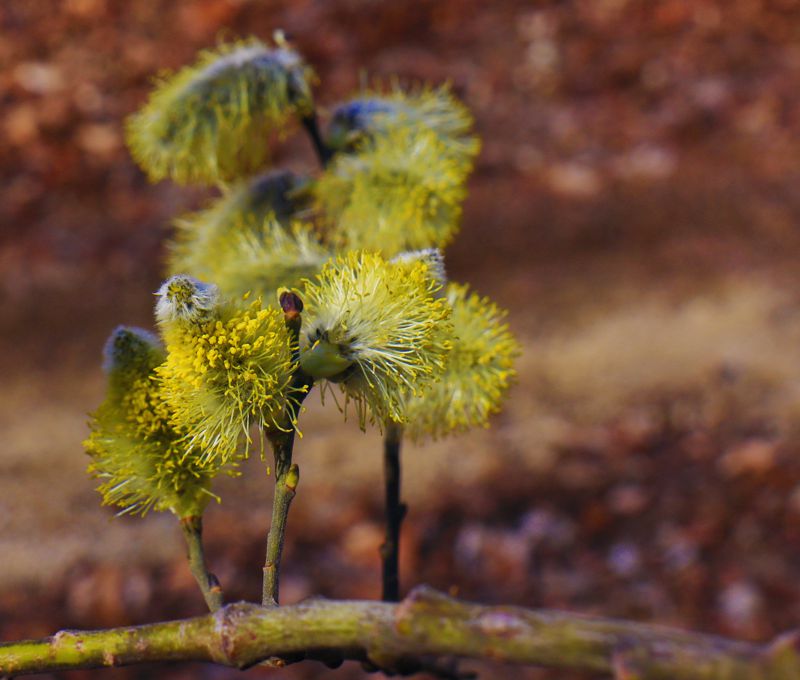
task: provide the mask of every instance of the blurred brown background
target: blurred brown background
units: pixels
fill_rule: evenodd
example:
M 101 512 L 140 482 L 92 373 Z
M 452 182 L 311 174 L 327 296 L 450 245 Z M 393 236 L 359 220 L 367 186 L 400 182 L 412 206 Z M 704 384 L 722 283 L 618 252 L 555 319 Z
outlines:
M 101 507 L 84 470 L 85 416 L 103 397 L 98 353 L 109 330 L 119 322 L 151 326 L 150 310 L 171 217 L 207 201 L 208 192 L 147 183 L 123 149 L 123 118 L 141 104 L 155 72 L 181 66 L 219 38 L 252 34 L 264 38 L 283 27 L 318 72 L 322 112 L 368 77 L 398 75 L 405 82 L 450 82 L 473 111 L 484 143 L 458 241 L 448 250 L 449 270 L 510 309 L 510 323 L 525 344 L 518 384 L 492 430 L 406 451 L 404 496 L 412 503 L 403 544 L 403 582 L 425 582 L 481 601 L 564 608 L 684 626 L 758 640 L 800 624 L 800 302 L 797 292 L 800 245 L 800 4 L 794 0 L 589 0 L 525 2 L 354 0 L 251 1 L 4 0 L 0 7 L 0 424 L 0 634 L 4 640 L 45 635 L 62 626 L 97 627 L 201 613 L 201 602 L 184 563 L 179 533 L 172 518 L 120 519 Z M 292 513 L 283 587 L 285 602 L 320 593 L 330 597 L 375 597 L 378 593 L 381 504 L 379 440 L 312 398 L 297 455 L 304 475 Z M 206 517 L 211 565 L 233 598 L 257 596 L 272 483 L 256 459 L 243 480 L 222 484 L 223 503 Z M 234 678 L 237 672 L 214 668 L 177 666 L 67 674 L 70 678 Z M 278 161 L 301 169 L 314 167 L 307 141 L 298 136 L 278 152 Z M 362 677 L 355 665 L 335 672 L 304 664 L 281 677 Z M 578 676 L 489 667 L 484 677 L 568 678 Z

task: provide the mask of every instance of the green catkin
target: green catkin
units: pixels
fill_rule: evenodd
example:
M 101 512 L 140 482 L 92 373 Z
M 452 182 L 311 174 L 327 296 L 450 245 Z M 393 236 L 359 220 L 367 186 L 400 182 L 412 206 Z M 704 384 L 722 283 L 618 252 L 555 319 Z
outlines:
M 278 289 L 284 287 L 291 288 L 299 286 L 304 279 L 315 275 L 332 254 L 330 248 L 323 245 L 314 227 L 298 220 L 282 222 L 268 215 L 260 224 L 251 223 L 217 232 L 213 247 L 194 245 L 191 252 L 184 251 L 180 261 L 173 261 L 172 268 L 177 272 L 185 272 L 197 277 L 215 281 L 221 292 L 228 297 L 240 297 L 248 292 L 271 300 Z
M 306 180 L 286 171 L 265 173 L 252 179 L 234 183 L 224 189 L 224 194 L 206 208 L 175 220 L 176 234 L 174 239 L 169 245 L 168 269 L 171 274 L 189 274 L 201 280 L 211 280 L 219 284 L 218 275 L 220 268 L 235 266 L 236 254 L 234 245 L 241 236 L 261 235 L 265 224 L 277 223 L 286 228 L 294 221 L 293 215 L 303 207 L 303 201 L 297 197 L 296 191 Z M 222 284 L 223 292 L 231 294 Z
M 337 150 L 354 151 L 363 139 L 401 127 L 430 129 L 441 140 L 448 155 L 457 157 L 471 165 L 480 150 L 480 142 L 472 131 L 474 121 L 470 112 L 452 93 L 448 86 L 419 88 L 407 92 L 396 85 L 390 88 L 365 89 L 334 110 L 328 130 L 328 143 Z
M 377 250 L 389 258 L 403 251 L 446 246 L 458 231 L 469 165 L 462 160 L 447 154 L 445 146 L 435 133 L 425 128 L 399 127 L 376 135 L 363 142 L 356 153 L 339 155 L 313 187 L 317 203 L 329 222 L 331 242 L 342 248 Z
M 235 235 L 230 241 L 214 267 L 213 277 L 222 291 L 228 295 L 237 297 L 249 292 L 271 300 L 280 288 L 298 288 L 305 279 L 314 276 L 331 256 L 331 250 L 322 244 L 314 228 L 304 222 L 294 222 L 285 228 L 276 222 L 267 220 L 260 229 Z

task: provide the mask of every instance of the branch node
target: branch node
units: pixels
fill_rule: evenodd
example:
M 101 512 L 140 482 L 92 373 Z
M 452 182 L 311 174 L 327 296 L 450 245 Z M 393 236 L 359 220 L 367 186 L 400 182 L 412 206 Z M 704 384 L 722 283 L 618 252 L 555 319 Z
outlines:
M 251 655 L 237 645 L 240 635 L 239 626 L 248 619 L 255 617 L 262 608 L 252 603 L 242 601 L 229 604 L 216 611 L 213 615 L 215 623 L 215 628 L 218 638 L 217 653 L 212 652 L 213 661 L 241 669 L 251 666 L 254 662 Z
M 414 587 L 404 599 L 398 604 L 395 614 L 394 621 L 397 632 L 404 636 L 413 636 L 415 632 L 424 628 L 423 620 L 430 618 L 450 617 L 456 620 L 461 620 L 464 615 L 464 606 L 457 601 L 427 585 L 423 584 Z
M 613 676 L 614 680 L 643 680 L 641 664 L 632 657 L 633 644 L 627 643 L 621 643 L 613 652 L 611 658 Z
M 458 602 L 452 598 L 426 584 L 421 584 L 414 587 L 399 605 L 397 615 L 399 619 L 415 614 L 418 609 L 450 609 L 454 606 L 458 606 Z

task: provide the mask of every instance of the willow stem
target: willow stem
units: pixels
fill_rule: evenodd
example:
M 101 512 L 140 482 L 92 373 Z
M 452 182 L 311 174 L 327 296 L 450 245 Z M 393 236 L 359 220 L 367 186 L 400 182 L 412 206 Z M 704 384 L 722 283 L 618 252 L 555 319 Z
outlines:
M 301 119 L 302 124 L 308 135 L 311 141 L 320 164 L 323 169 L 326 168 L 333 154 L 330 148 L 325 144 L 320 131 L 316 112 L 313 111 Z
M 289 431 L 271 439 L 274 454 L 276 481 L 270 530 L 268 535 L 265 564 L 263 569 L 262 604 L 266 606 L 277 606 L 279 601 L 279 574 L 289 509 L 296 492 L 296 488 L 299 481 L 299 467 L 291 462 L 295 430 Z
M 214 574 L 210 573 L 207 568 L 202 540 L 202 516 L 189 516 L 181 518 L 180 522 L 188 549 L 188 559 L 190 570 L 198 584 L 208 607 L 211 612 L 215 612 L 223 606 L 223 593 L 219 582 Z
M 380 549 L 382 561 L 382 601 L 400 601 L 399 575 L 399 545 L 401 526 L 408 507 L 400 501 L 401 479 L 401 471 L 400 454 L 402 438 L 402 428 L 394 423 L 387 423 L 384 438 L 384 467 L 386 528 L 385 539 Z
M 290 395 L 284 413 L 283 426 L 267 431 L 266 435 L 273 449 L 276 481 L 270 530 L 268 535 L 262 587 L 262 604 L 266 606 L 277 606 L 279 602 L 279 575 L 289 509 L 299 481 L 299 467 L 291 462 L 298 417 L 302 403 L 313 385 L 313 379 L 297 367 L 289 389 Z M 287 329 L 292 337 L 294 347 L 293 354 L 297 366 L 299 356 L 299 334 L 301 329 L 303 304 L 298 295 L 289 290 L 282 290 L 279 299 Z

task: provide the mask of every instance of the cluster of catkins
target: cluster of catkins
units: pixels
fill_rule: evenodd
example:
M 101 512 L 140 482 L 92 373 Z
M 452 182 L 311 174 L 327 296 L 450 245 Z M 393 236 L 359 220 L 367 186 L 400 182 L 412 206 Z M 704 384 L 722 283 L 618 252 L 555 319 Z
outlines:
M 311 91 L 312 71 L 280 37 L 272 47 L 256 40 L 228 44 L 202 54 L 197 63 L 161 80 L 145 106 L 128 121 L 128 142 L 135 159 L 153 180 L 215 184 L 222 194 L 204 210 L 179 219 L 169 253 L 170 276 L 157 293 L 156 318 L 161 338 L 141 329 L 119 327 L 105 348 L 109 387 L 106 400 L 93 415 L 86 446 L 105 501 L 133 513 L 167 509 L 182 517 L 199 515 L 210 497 L 212 479 L 221 472 L 235 473 L 256 428 L 266 431 L 295 428 L 293 403 L 302 399 L 314 380 L 343 391 L 343 410 L 354 407 L 361 426 L 398 424 L 416 441 L 486 424 L 512 380 L 518 347 L 495 304 L 446 278 L 442 250 L 457 232 L 466 181 L 479 147 L 468 112 L 445 87 L 402 91 L 397 85 L 361 91 L 332 111 L 321 143 Z M 314 175 L 300 176 L 283 170 L 261 174 L 276 136 L 285 134 L 295 120 L 317 135 L 324 168 Z M 300 331 L 286 323 L 277 292 L 288 289 L 303 303 Z

